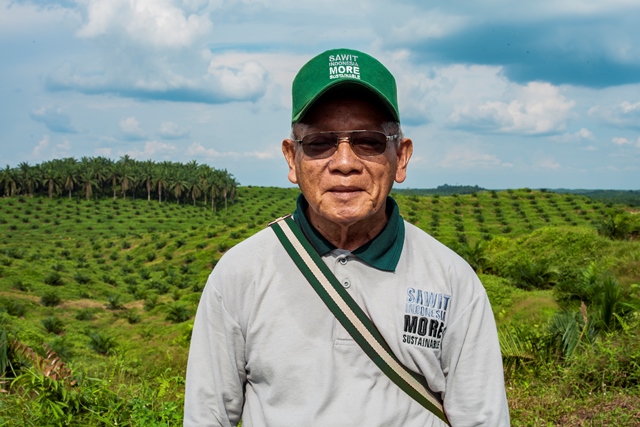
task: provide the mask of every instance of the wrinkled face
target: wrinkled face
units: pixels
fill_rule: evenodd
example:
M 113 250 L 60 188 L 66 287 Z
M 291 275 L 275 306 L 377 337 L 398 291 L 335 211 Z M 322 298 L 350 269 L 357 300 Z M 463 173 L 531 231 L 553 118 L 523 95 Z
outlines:
M 311 220 L 316 219 L 339 225 L 350 226 L 356 224 L 375 224 L 379 221 L 386 221 L 385 202 L 394 181 L 403 182 L 406 176 L 406 167 L 412 151 L 412 141 L 404 138 L 398 145 L 395 141 L 388 142 L 387 151 L 376 157 L 360 158 L 352 150 L 348 142 L 341 141 L 333 156 L 323 159 L 313 159 L 306 156 L 296 142 L 289 140 L 283 141 L 283 150 L 290 169 L 288 177 L 291 182 L 298 184 L 310 207 L 309 215 Z M 384 111 L 375 105 L 361 99 L 353 98 L 325 98 L 318 101 L 306 115 L 304 121 L 307 126 L 303 133 L 327 131 L 372 130 L 384 131 L 382 126 L 388 119 Z M 296 135 L 299 140 L 305 135 Z

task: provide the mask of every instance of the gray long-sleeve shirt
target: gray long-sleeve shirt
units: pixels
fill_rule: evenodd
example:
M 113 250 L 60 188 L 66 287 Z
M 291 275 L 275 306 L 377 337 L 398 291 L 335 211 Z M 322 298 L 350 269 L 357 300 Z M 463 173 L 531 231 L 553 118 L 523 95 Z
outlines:
M 242 417 L 244 427 L 263 426 L 368 426 L 444 426 L 441 421 L 413 400 L 388 379 L 351 338 L 304 278 L 270 229 L 266 229 L 234 247 L 222 258 L 210 276 L 201 299 L 194 326 L 188 363 L 184 426 L 235 426 Z M 452 426 L 509 426 L 509 416 L 504 387 L 501 358 L 494 320 L 485 291 L 471 268 L 453 252 L 411 224 L 404 223 L 405 233 L 400 257 L 394 271 L 385 271 L 372 267 L 351 252 L 335 249 L 323 254 L 324 261 L 377 327 L 395 354 L 406 367 L 425 376 L 431 389 L 442 396 L 446 413 Z

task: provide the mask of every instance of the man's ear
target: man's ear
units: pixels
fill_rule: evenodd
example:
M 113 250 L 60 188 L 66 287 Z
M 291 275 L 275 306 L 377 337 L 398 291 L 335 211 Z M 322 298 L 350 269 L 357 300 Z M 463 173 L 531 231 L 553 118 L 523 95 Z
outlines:
M 406 178 L 406 174 L 408 163 L 411 157 L 413 150 L 412 140 L 408 138 L 404 138 L 400 143 L 397 149 L 397 163 L 395 177 L 395 181 L 398 183 L 402 183 Z
M 289 167 L 288 180 L 294 184 L 297 184 L 297 178 L 295 162 L 296 152 L 296 142 L 290 139 L 285 139 L 282 143 L 282 150 Z

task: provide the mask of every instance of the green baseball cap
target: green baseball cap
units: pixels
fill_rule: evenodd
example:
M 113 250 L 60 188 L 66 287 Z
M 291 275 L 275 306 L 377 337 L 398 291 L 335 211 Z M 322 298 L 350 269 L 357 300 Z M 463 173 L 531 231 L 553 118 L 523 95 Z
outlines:
M 356 50 L 346 49 L 332 49 L 324 52 L 311 59 L 300 70 L 294 79 L 292 87 L 292 123 L 298 122 L 314 102 L 330 89 L 340 85 L 358 85 L 367 89 L 377 95 L 392 115 L 395 120 L 399 121 L 396 81 L 387 68 L 376 59 L 365 53 Z

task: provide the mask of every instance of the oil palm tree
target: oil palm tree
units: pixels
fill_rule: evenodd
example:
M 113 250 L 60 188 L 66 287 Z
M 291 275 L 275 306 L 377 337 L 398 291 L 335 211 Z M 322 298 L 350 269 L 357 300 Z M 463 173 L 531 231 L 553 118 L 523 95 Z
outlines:
M 61 181 L 64 189 L 68 191 L 69 200 L 72 196 L 72 192 L 74 188 L 75 184 L 79 182 L 78 171 L 78 164 L 75 158 L 65 158 L 62 162 L 60 174 Z

